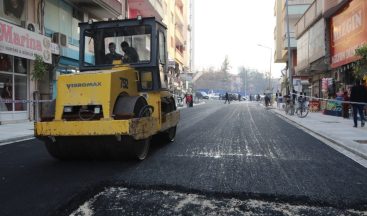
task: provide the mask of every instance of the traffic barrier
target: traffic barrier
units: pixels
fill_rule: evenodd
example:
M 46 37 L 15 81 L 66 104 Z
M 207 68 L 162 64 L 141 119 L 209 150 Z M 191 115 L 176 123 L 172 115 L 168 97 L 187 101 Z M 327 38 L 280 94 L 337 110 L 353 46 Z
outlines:
M 336 102 L 350 104 L 358 104 L 367 105 L 367 103 L 361 102 L 346 101 L 340 100 L 330 99 L 320 98 L 309 96 L 299 95 L 301 94 L 290 93 L 293 95 L 305 97 L 311 99 L 313 99 L 321 101 L 325 101 Z
M 12 100 L 4 99 L 0 99 L 0 103 L 6 103 L 4 104 L 13 103 L 37 103 L 52 102 L 52 100 Z

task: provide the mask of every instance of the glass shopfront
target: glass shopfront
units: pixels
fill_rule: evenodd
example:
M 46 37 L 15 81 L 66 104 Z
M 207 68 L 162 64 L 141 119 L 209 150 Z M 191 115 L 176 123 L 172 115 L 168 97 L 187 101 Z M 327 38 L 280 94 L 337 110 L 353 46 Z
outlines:
M 4 102 L 0 102 L 0 121 L 24 120 L 28 118 L 28 103 L 5 103 L 4 100 L 10 101 L 19 100 L 26 100 L 28 94 L 27 75 L 28 67 L 26 59 L 5 54 L 0 53 L 0 98 Z

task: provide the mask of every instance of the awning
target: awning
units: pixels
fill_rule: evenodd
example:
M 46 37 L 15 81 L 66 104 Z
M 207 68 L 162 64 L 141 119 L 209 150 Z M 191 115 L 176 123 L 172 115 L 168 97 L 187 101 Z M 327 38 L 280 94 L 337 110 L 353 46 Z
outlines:
M 79 67 L 79 61 L 77 60 L 65 57 L 60 57 L 59 64 L 59 66 L 66 66 Z

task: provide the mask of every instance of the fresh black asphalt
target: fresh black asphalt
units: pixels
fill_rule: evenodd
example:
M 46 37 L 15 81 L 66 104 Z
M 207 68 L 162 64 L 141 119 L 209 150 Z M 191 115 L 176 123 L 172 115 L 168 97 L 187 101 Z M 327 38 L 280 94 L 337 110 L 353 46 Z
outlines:
M 356 209 L 367 210 L 367 174 L 366 169 L 308 134 L 281 119 L 270 111 L 255 103 L 234 103 L 227 105 L 217 102 L 211 102 L 207 104 L 181 110 L 181 117 L 175 142 L 165 145 L 155 140 L 148 158 L 143 162 L 125 161 L 118 162 L 98 161 L 75 161 L 63 162 L 52 159 L 39 141 L 34 140 L 0 146 L 0 215 L 35 215 L 68 214 L 106 188 L 122 187 L 137 190 L 165 190 L 181 193 L 192 193 L 213 198 L 236 198 L 242 200 L 252 199 L 271 202 L 277 202 L 320 207 L 335 207 L 341 209 Z

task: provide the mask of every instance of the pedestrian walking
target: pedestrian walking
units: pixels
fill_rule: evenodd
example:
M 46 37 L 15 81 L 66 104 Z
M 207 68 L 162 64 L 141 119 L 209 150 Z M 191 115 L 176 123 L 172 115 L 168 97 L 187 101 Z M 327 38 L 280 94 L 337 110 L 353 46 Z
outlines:
M 230 104 L 229 95 L 227 91 L 225 94 L 225 104 L 226 104 L 228 100 L 228 104 Z
M 187 107 L 193 107 L 193 98 L 191 94 L 186 94 L 185 97 L 185 99 Z
M 364 107 L 364 104 L 362 104 L 367 102 L 367 88 L 366 90 L 365 86 L 361 85 L 359 80 L 356 80 L 356 82 L 354 86 L 352 87 L 351 92 L 350 101 L 353 102 L 358 102 L 356 103 L 352 103 L 353 113 L 354 126 L 352 127 L 357 127 L 357 113 L 359 113 L 361 121 L 361 127 L 364 127 L 365 123 L 365 119 L 363 111 Z

